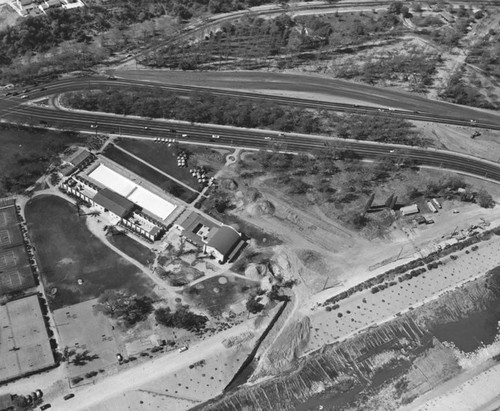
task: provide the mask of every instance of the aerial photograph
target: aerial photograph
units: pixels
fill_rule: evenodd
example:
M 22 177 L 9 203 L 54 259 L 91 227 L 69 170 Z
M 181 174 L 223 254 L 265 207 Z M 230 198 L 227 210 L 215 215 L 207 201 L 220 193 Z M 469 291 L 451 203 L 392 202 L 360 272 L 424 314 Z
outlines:
M 500 0 L 0 0 L 0 411 L 500 411 Z

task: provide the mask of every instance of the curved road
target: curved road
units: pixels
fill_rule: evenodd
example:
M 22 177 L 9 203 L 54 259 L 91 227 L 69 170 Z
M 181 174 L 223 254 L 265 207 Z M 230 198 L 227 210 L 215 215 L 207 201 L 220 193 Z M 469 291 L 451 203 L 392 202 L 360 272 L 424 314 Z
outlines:
M 208 143 L 213 133 L 219 135 L 218 144 L 231 145 L 254 148 L 277 148 L 281 150 L 302 151 L 321 150 L 331 140 L 340 148 L 350 149 L 364 158 L 379 158 L 383 157 L 406 158 L 419 161 L 423 165 L 445 168 L 471 174 L 500 182 L 500 164 L 452 152 L 358 141 L 334 139 L 329 137 L 288 133 L 284 135 L 275 132 L 210 125 L 193 124 L 100 113 L 58 110 L 45 105 L 29 104 L 18 96 L 0 97 L 0 116 L 9 121 L 38 125 L 42 122 L 53 127 L 78 131 L 97 132 L 134 136 L 174 138 L 196 142 Z M 371 103 L 403 106 L 404 110 L 386 111 L 381 115 L 398 115 L 407 118 L 469 125 L 470 119 L 475 119 L 477 126 L 500 130 L 499 116 L 495 113 L 424 99 L 420 97 L 390 90 L 383 90 L 363 85 L 312 77 L 263 73 L 259 84 L 262 89 L 270 85 L 283 90 L 300 88 L 311 89 L 322 87 L 326 96 L 330 90 L 332 95 L 352 93 L 357 98 L 367 100 Z M 62 80 L 46 85 L 42 91 L 39 87 L 30 92 L 29 99 L 39 99 L 51 95 L 88 88 L 113 87 L 161 87 L 171 90 L 178 90 L 182 93 L 198 91 L 201 87 L 160 83 L 151 83 L 135 80 L 109 80 L 105 78 L 92 77 Z M 230 90 L 213 90 L 214 92 L 277 102 L 319 108 L 350 111 L 372 111 L 378 109 L 368 106 L 361 106 L 252 93 Z M 209 76 L 206 83 L 222 82 L 224 77 L 239 78 L 233 73 L 202 73 Z M 419 114 L 405 110 L 410 106 L 421 108 L 423 104 L 430 108 L 426 112 L 418 110 Z M 257 83 L 259 73 L 244 73 L 245 78 L 251 78 L 253 83 Z M 179 84 L 184 77 L 194 77 L 168 73 Z M 91 129 L 90 124 L 98 123 L 98 129 Z M 248 87 L 248 83 L 240 83 L 239 88 Z M 269 76 L 277 80 L 270 84 Z M 181 134 L 188 134 L 186 139 Z

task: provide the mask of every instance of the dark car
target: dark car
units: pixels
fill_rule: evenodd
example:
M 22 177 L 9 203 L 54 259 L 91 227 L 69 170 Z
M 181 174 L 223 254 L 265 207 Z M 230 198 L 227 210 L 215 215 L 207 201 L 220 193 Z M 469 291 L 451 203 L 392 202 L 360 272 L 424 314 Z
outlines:
M 48 89 L 46 87 L 42 87 L 41 89 L 40 87 L 40 91 L 45 91 Z
M 40 410 L 45 410 L 51 408 L 51 404 L 49 403 L 47 404 L 45 404 L 40 407 Z
M 76 394 L 71 393 L 66 395 L 62 398 L 65 400 L 68 400 L 76 396 L 74 395 Z

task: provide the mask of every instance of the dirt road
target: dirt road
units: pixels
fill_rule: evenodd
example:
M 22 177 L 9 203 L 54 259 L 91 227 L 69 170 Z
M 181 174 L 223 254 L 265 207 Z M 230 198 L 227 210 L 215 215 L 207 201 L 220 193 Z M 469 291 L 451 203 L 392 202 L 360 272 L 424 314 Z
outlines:
M 243 323 L 211 338 L 209 343 L 203 341 L 189 347 L 189 350 L 182 353 L 176 351 L 122 372 L 98 382 L 94 385 L 75 390 L 75 399 L 71 403 L 71 411 L 98 409 L 98 405 L 104 401 L 119 395 L 124 392 L 135 390 L 160 378 L 164 378 L 180 369 L 186 368 L 193 363 L 210 357 L 226 350 L 222 343 L 224 339 L 248 331 L 248 327 Z M 61 397 L 51 402 L 52 409 L 56 410 L 67 411 L 69 403 Z

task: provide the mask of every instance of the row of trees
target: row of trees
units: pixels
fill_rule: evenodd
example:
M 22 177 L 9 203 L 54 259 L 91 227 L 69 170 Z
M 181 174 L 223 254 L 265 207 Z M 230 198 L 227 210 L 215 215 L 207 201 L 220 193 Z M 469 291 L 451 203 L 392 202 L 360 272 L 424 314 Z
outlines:
M 110 89 L 104 91 L 76 92 L 65 95 L 65 102 L 75 108 L 92 111 L 103 111 L 126 115 L 131 114 L 154 118 L 165 118 L 203 123 L 221 124 L 253 128 L 264 127 L 282 131 L 295 131 L 307 133 L 313 133 L 321 131 L 319 118 L 310 112 L 303 109 L 282 106 L 268 102 L 259 102 L 215 95 L 198 93 L 190 95 L 187 99 L 160 90 L 136 88 L 125 92 L 121 90 Z

